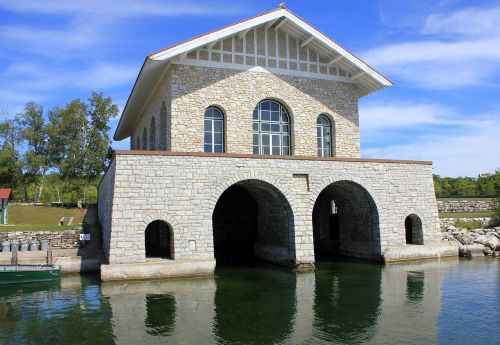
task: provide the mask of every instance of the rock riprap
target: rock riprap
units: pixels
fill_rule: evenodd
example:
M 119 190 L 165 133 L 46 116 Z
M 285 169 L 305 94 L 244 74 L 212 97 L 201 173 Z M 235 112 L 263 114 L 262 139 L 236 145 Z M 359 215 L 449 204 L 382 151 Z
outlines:
M 443 240 L 456 241 L 459 246 L 459 255 L 466 257 L 482 257 L 486 255 L 500 257 L 500 227 L 479 229 L 474 229 L 470 230 L 458 228 L 452 225 L 451 225 L 446 228 L 446 232 L 443 233 Z

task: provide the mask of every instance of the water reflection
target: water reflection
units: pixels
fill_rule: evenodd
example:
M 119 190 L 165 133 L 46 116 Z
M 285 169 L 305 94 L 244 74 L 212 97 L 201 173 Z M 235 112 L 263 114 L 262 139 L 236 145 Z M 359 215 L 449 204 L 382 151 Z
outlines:
M 146 316 L 145 323 L 147 333 L 155 336 L 159 335 L 164 336 L 168 336 L 172 331 L 174 327 L 175 315 L 175 298 L 170 295 L 153 294 L 146 296 L 146 308 L 147 312 Z
M 423 299 L 424 295 L 424 283 L 425 273 L 422 271 L 407 271 L 406 290 L 406 296 L 409 302 L 417 302 Z
M 281 342 L 292 333 L 293 326 L 292 321 L 296 308 L 296 274 L 288 270 L 281 269 L 270 266 L 260 268 L 218 269 L 216 278 L 217 286 L 215 301 L 215 324 L 214 330 L 218 339 L 223 343 L 234 344 L 275 344 Z
M 21 285 L 11 288 L 4 286 L 0 287 L 0 344 L 59 344 L 63 338 L 65 343 L 75 344 L 85 342 L 85 339 L 93 339 L 98 338 L 101 343 L 113 343 L 112 330 L 110 322 L 111 316 L 111 309 L 108 303 L 100 297 L 100 293 L 92 279 L 86 276 L 68 277 L 72 280 L 78 279 L 79 284 L 67 286 L 63 277 L 61 284 L 33 284 Z
M 316 335 L 322 340 L 339 343 L 357 343 L 367 341 L 373 337 L 375 324 L 380 313 L 381 293 L 382 265 L 362 263 L 335 263 L 333 264 L 323 264 L 316 273 L 315 310 L 314 326 L 316 330 Z
M 412 343 L 417 344 L 437 343 L 443 270 L 459 265 L 457 261 L 432 261 L 427 262 L 386 266 L 356 262 L 322 263 L 315 272 L 298 273 L 273 267 L 218 268 L 214 277 L 152 281 L 100 283 L 97 276 L 76 276 L 64 277 L 60 285 L 35 285 L 0 288 L 0 344 L 32 343 L 37 344 L 77 343 L 82 344 L 153 344 L 162 343 L 185 344 L 357 344 L 361 343 L 380 344 Z

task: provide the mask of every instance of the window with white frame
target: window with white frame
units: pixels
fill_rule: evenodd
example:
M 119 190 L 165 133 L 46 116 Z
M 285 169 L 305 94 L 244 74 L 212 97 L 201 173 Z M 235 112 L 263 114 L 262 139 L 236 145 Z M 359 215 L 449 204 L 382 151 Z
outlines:
M 255 107 L 253 114 L 253 153 L 265 155 L 290 155 L 290 118 L 286 109 L 278 102 L 271 100 L 263 100 Z
M 214 107 L 210 107 L 206 109 L 204 117 L 204 151 L 207 152 L 220 153 L 224 152 L 224 117 L 222 113 L 218 108 Z
M 324 115 L 320 115 L 317 119 L 317 152 L 319 157 L 332 157 L 332 129 L 330 120 Z

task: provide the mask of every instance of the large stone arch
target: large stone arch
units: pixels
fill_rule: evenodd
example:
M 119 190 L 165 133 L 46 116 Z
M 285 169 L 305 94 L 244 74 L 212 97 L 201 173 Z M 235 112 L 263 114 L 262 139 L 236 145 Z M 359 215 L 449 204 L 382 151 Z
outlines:
M 295 235 L 294 214 L 290 202 L 280 188 L 277 187 L 279 179 L 267 179 L 257 176 L 239 176 L 228 181 L 217 187 L 217 191 L 209 203 L 209 207 L 212 212 L 212 230 L 214 241 L 214 256 L 221 262 L 230 262 L 232 254 L 230 243 L 234 243 L 235 247 L 241 246 L 240 252 L 250 253 L 251 259 L 257 259 L 287 266 L 295 266 Z M 234 227 L 232 223 L 240 225 Z
M 351 180 L 337 180 L 314 191 L 316 198 L 312 209 L 313 219 L 313 235 L 316 260 L 330 259 L 338 255 L 379 260 L 381 259 L 381 247 L 379 217 L 377 206 L 369 191 L 360 184 Z

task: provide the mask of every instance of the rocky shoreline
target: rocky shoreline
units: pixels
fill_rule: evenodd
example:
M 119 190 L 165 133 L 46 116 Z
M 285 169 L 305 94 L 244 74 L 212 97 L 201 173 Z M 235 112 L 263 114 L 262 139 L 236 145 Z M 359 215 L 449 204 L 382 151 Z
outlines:
M 491 256 L 500 257 L 500 227 L 491 228 L 475 229 L 470 230 L 462 228 L 457 228 L 452 225 L 446 226 L 446 232 L 443 233 L 443 240 L 457 242 L 459 249 L 459 255 L 466 257 L 478 257 Z

